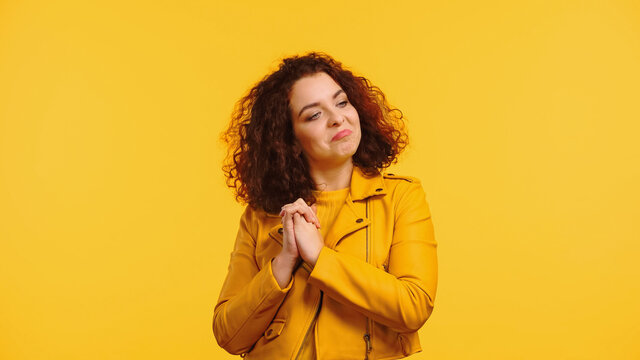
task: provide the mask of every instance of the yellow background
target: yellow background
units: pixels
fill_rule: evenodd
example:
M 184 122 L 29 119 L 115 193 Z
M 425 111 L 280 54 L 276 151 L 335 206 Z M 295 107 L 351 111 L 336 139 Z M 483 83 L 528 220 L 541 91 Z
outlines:
M 228 122 L 233 103 L 285 56 L 312 50 L 325 51 L 379 85 L 408 118 L 411 145 L 393 172 L 415 176 L 423 180 L 439 243 L 440 277 L 435 311 L 420 333 L 424 351 L 411 359 L 640 359 L 640 189 L 640 146 L 640 4 L 636 1 L 323 1 L 319 2 L 125 1 L 52 1 L 4 0 L 0 2 L 0 359 L 232 359 L 216 345 L 210 327 L 213 308 L 223 281 L 241 210 L 224 184 L 220 167 L 224 149 L 217 137 Z

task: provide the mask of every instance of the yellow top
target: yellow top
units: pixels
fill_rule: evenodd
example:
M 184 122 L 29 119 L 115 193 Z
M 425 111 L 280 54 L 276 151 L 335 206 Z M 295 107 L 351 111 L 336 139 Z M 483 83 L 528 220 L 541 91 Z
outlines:
M 332 191 L 312 191 L 316 199 L 317 215 L 321 226 L 320 231 L 324 239 L 324 237 L 333 224 L 337 215 L 344 203 L 349 192 L 349 188 Z M 308 337 L 304 340 L 299 359 L 304 360 L 316 360 L 315 342 L 316 340 L 315 321 L 315 317 L 312 324 L 313 332 L 308 332 Z

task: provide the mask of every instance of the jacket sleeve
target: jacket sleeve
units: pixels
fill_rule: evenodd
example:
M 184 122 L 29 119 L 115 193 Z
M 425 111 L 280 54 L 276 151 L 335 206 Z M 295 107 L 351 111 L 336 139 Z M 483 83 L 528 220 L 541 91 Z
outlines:
M 250 350 L 253 345 L 262 335 L 272 320 L 285 297 L 291 287 L 293 280 L 283 289 L 280 288 L 272 272 L 271 262 L 259 270 L 255 257 L 256 242 L 253 235 L 258 231 L 252 231 L 251 226 L 257 226 L 257 222 L 253 221 L 254 212 L 247 206 L 242 216 L 234 248 L 232 252 L 227 275 L 214 311 L 213 322 L 213 331 L 219 345 L 231 354 L 241 354 Z
M 393 237 L 389 255 L 388 272 L 378 268 L 356 257 L 326 247 L 322 249 L 309 278 L 309 283 L 320 288 L 327 295 L 380 323 L 392 328 L 399 332 L 416 332 L 427 320 L 433 309 L 437 283 L 437 266 L 436 245 L 430 213 L 423 189 L 418 180 L 408 185 L 398 197 L 395 208 Z

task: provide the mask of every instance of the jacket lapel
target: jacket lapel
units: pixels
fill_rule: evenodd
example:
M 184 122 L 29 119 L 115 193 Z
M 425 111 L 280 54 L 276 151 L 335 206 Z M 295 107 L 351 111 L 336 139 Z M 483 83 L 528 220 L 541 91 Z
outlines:
M 370 221 L 364 217 L 364 211 L 358 211 L 351 199 L 351 195 L 348 195 L 345 202 L 339 211 L 332 226 L 327 233 L 324 240 L 327 247 L 334 249 L 340 241 L 349 234 L 366 227 L 370 225 Z
M 271 238 L 277 242 L 282 246 L 283 244 L 283 236 L 282 232 L 283 226 L 282 224 L 278 224 L 270 229 L 269 234 Z
M 345 202 L 339 211 L 334 223 L 326 235 L 324 240 L 327 247 L 334 249 L 340 241 L 347 235 L 370 225 L 370 219 L 366 218 L 364 202 L 368 197 L 376 195 L 386 195 L 386 189 L 384 185 L 383 176 L 380 174 L 372 176 L 365 175 L 358 167 L 354 167 L 350 184 L 350 192 Z M 269 235 L 282 246 L 283 241 L 282 230 L 282 224 L 278 224 L 270 229 Z

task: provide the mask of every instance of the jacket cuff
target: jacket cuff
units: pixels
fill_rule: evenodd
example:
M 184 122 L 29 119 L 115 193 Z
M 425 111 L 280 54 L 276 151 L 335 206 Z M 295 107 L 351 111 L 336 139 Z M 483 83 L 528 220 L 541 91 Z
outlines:
M 314 266 L 310 272 L 309 278 L 308 282 L 313 283 L 318 280 L 329 279 L 334 276 L 333 271 L 340 268 L 335 264 L 336 260 L 335 256 L 337 252 L 325 246 L 321 250 Z
M 268 266 L 268 271 L 270 279 L 272 284 L 275 288 L 276 289 L 282 293 L 286 293 L 291 289 L 293 282 L 293 277 L 294 279 L 293 273 L 290 280 L 290 281 L 286 287 L 285 288 L 281 288 L 274 276 L 272 268 L 272 263 L 273 259 L 271 259 L 268 263 L 267 268 Z

